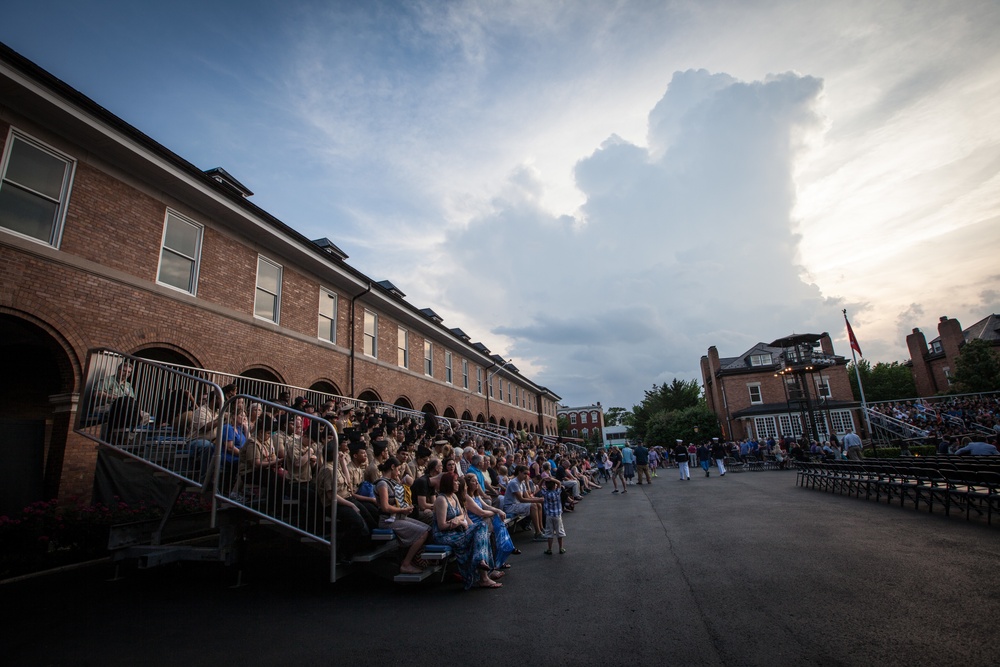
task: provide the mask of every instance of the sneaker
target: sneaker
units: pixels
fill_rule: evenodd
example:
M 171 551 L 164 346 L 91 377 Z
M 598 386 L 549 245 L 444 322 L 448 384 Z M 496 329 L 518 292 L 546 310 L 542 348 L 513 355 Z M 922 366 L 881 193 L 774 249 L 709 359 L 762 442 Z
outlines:
M 564 548 L 560 548 L 559 551 L 560 554 L 564 554 L 566 553 L 566 549 Z
M 547 537 L 546 539 L 542 534 L 536 534 L 532 539 L 533 542 L 542 542 L 547 541 Z
M 546 555 L 553 555 L 553 551 L 550 549 L 548 549 L 544 551 L 545 556 Z
M 612 494 L 618 494 L 620 490 L 616 489 L 612 491 Z
M 627 493 L 627 490 L 623 490 L 622 492 L 623 494 Z

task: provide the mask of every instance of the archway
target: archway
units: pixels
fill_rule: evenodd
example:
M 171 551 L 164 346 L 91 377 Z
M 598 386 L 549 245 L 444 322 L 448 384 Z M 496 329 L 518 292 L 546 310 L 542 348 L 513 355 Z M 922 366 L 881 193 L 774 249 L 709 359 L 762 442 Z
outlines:
M 491 415 L 489 419 L 489 423 L 495 425 L 497 422 L 496 417 Z
M 15 315 L 0 314 L 0 399 L 0 427 L 3 433 L 3 464 L 0 468 L 0 515 L 17 513 L 32 502 L 58 496 L 67 440 L 71 427 L 70 396 L 77 387 L 77 368 L 67 350 L 68 346 L 43 327 Z
M 395 406 L 406 409 L 411 410 L 413 409 L 412 403 L 404 396 L 400 396 L 394 403 Z
M 358 400 L 368 402 L 381 402 L 381 397 L 373 390 L 365 390 L 358 396 Z
M 499 424 L 502 427 L 506 428 L 507 423 L 505 419 L 506 418 L 501 418 Z
M 444 411 L 443 417 L 450 419 L 457 419 L 457 413 L 453 408 L 449 406 Z
M 465 410 L 462 415 L 461 419 L 464 421 L 473 421 L 473 418 L 471 413 L 469 410 Z
M 201 364 L 191 355 L 180 348 L 160 343 L 155 345 L 139 349 L 132 353 L 134 356 L 168 365 L 188 367 L 201 368 Z
M 423 407 L 421 408 L 421 412 L 425 413 L 430 412 L 436 415 L 438 414 L 435 406 L 431 403 L 425 403 Z
M 333 395 L 338 397 L 340 394 L 339 388 L 332 382 L 325 380 L 318 380 L 310 385 L 309 390 L 325 396 Z

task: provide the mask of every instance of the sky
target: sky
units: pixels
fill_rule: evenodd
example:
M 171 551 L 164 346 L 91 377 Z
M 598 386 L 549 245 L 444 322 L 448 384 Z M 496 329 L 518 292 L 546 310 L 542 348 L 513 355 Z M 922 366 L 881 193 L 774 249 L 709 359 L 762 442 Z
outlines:
M 934 339 L 939 316 L 955 317 L 966 327 L 1000 308 L 1000 5 L 995 0 L 854 2 L 689 0 L 350 2 L 231 0 L 157 3 L 34 0 L 4 8 L 0 40 L 202 169 L 223 167 L 255 193 L 252 201 L 310 238 L 328 237 L 350 256 L 349 263 L 376 280 L 391 280 L 417 308 L 427 307 L 517 365 L 526 376 L 561 396 L 565 405 L 633 406 L 653 384 L 700 377 L 699 360 L 713 344 L 724 358 L 791 333 L 830 331 L 837 352 L 849 356 L 842 310 L 846 309 L 865 356 L 870 362 L 906 361 L 905 335 L 917 326 Z

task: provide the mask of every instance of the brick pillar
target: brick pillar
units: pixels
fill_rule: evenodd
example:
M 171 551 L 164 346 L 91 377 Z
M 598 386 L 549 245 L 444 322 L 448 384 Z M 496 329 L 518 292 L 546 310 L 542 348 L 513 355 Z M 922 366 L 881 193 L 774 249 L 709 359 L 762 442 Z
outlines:
M 960 353 L 959 351 L 961 346 L 964 342 L 964 335 L 960 324 L 958 320 L 942 316 L 939 321 L 938 330 L 941 340 L 942 347 L 949 365 L 953 365 Z
M 825 355 L 831 356 L 835 355 L 831 337 L 828 332 L 824 332 L 821 337 L 820 340 L 822 352 Z
M 918 396 L 925 397 L 934 396 L 938 391 L 926 357 L 928 350 L 925 336 L 917 327 L 905 338 L 911 361 L 911 368 Z

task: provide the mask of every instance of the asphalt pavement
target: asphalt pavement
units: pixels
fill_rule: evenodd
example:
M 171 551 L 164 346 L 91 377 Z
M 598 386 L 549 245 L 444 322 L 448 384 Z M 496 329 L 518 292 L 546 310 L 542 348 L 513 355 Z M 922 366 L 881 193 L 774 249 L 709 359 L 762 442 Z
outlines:
M 105 565 L 0 585 L 0 644 L 6 665 L 398 665 L 509 664 L 532 665 L 996 665 L 1000 634 L 1000 527 L 795 487 L 795 472 L 771 471 L 705 475 L 694 469 L 691 481 L 680 482 L 669 469 L 650 485 L 630 486 L 627 495 L 612 495 L 610 486 L 590 494 L 566 520 L 568 554 L 550 556 L 524 532 L 514 538 L 523 555 L 514 556 L 502 589 L 467 591 L 454 582 L 399 586 L 367 574 L 325 583 L 326 559 L 304 546 L 275 540 L 253 542 L 239 588 L 234 571 L 215 564 L 189 563 L 152 570 L 127 570 L 122 578 L 111 582 L 112 567 Z

